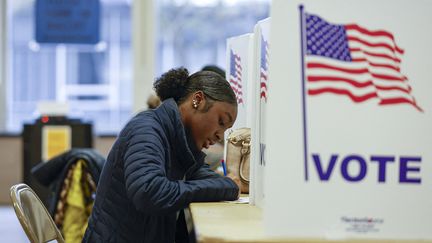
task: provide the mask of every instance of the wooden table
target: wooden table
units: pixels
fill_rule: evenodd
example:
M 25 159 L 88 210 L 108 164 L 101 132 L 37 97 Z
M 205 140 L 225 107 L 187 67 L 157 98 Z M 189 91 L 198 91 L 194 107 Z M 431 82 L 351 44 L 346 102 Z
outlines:
M 246 204 L 238 204 L 222 202 L 217 203 L 192 203 L 189 208 L 191 213 L 198 242 L 260 242 L 256 239 L 265 239 L 264 235 L 262 221 L 262 210 L 256 207 Z
M 336 240 L 314 239 L 277 239 L 266 237 L 263 228 L 262 211 L 260 208 L 246 204 L 237 204 L 225 202 L 218 202 L 216 203 L 192 203 L 189 207 L 189 211 L 185 213 L 190 215 L 185 218 L 192 217 L 188 221 L 193 223 L 193 228 L 197 242 L 202 243 L 224 242 L 239 243 L 262 243 L 266 242 L 311 243 L 367 243 L 371 242 L 388 243 L 432 243 L 432 241 L 406 241 L 384 240 Z

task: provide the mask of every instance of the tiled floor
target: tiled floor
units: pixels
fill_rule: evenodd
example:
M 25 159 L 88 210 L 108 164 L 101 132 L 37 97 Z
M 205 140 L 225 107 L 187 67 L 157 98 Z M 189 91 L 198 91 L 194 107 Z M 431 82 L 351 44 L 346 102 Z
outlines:
M 3 206 L 0 206 L 0 242 L 5 243 L 27 243 L 29 242 L 15 214 L 13 207 L 9 206 Z

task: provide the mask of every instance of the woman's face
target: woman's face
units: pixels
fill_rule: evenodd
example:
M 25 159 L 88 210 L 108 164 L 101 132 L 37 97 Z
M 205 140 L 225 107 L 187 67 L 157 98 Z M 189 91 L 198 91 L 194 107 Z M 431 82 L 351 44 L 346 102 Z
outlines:
M 204 99 L 196 108 L 192 106 L 193 111 L 188 128 L 189 128 L 196 143 L 198 149 L 208 148 L 210 146 L 223 139 L 226 129 L 231 128 L 235 121 L 237 116 L 237 107 L 233 105 L 226 102 L 214 101 L 212 105 L 208 111 L 205 111 L 205 103 L 208 101 Z

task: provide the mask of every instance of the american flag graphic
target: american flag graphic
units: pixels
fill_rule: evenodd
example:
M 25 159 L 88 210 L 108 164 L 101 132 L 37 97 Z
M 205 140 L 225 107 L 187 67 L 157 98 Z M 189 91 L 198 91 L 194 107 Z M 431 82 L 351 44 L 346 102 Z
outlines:
M 260 71 L 260 96 L 261 100 L 262 98 L 266 101 L 267 101 L 268 91 L 268 51 L 269 47 L 268 45 L 268 41 L 265 40 L 263 36 L 261 36 L 261 50 Z
M 407 77 L 401 73 L 401 64 L 404 50 L 397 45 L 393 34 L 384 30 L 369 30 L 356 24 L 337 25 L 329 23 L 319 16 L 305 13 L 306 39 L 305 69 L 309 95 L 331 94 L 347 96 L 356 104 L 370 100 L 377 100 L 379 105 L 387 105 L 408 104 L 422 112 L 411 92 L 412 90 Z
M 242 85 L 242 69 L 241 58 L 237 53 L 236 55 L 232 49 L 230 51 L 230 75 L 229 80 L 231 87 L 233 90 L 237 98 L 237 103 L 240 104 L 244 104 L 243 98 Z

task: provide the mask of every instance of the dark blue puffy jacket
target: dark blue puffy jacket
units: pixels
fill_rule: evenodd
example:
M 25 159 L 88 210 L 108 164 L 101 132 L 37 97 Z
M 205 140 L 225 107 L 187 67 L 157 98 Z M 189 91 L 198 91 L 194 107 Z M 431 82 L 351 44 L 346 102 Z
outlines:
M 190 202 L 208 201 L 235 200 L 238 192 L 238 187 L 231 179 L 217 175 L 204 164 L 205 153 L 197 150 L 191 139 L 186 134 L 177 105 L 173 99 L 167 99 L 159 108 L 139 113 L 123 129 L 112 148 L 103 169 L 99 182 L 94 206 L 83 242 L 175 242 L 176 216 L 178 211 L 188 206 Z

